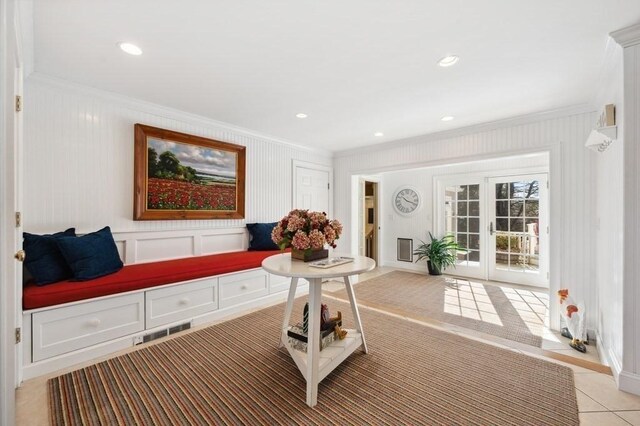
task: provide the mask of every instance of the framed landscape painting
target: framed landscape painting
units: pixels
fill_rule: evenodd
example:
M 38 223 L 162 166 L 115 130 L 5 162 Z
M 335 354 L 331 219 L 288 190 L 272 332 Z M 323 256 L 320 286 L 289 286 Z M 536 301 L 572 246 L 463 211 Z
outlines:
M 246 147 L 139 124 L 135 124 L 134 205 L 134 220 L 209 219 L 229 219 L 244 218 L 245 206 L 245 173 Z

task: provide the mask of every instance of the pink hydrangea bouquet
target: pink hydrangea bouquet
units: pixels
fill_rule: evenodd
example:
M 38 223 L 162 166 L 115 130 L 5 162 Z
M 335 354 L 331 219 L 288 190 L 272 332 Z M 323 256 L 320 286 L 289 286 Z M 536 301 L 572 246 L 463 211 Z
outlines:
M 295 209 L 289 212 L 287 216 L 283 217 L 274 228 L 271 235 L 272 240 L 283 250 L 289 247 L 302 251 L 322 249 L 327 244 L 336 249 L 336 241 L 342 232 L 343 228 L 342 224 L 337 220 L 329 220 L 325 212 L 319 212 Z

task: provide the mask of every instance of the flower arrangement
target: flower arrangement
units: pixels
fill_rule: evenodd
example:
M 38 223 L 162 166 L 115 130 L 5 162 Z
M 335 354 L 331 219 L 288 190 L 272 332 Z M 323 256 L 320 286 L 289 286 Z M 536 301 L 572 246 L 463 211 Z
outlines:
M 337 220 L 329 220 L 325 212 L 319 212 L 296 209 L 289 212 L 287 216 L 283 217 L 274 228 L 272 232 L 271 237 L 275 244 L 279 246 L 281 250 L 290 247 L 296 250 L 305 251 L 318 250 L 323 248 L 327 244 L 336 249 L 336 241 L 342 232 L 343 228 L 342 224 Z

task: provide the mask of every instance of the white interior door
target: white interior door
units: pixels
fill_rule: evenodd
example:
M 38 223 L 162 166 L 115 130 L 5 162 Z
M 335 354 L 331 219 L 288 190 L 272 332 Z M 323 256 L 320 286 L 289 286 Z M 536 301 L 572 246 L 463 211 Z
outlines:
M 308 209 L 308 210 L 325 212 L 329 215 L 331 214 L 330 209 L 330 191 L 331 169 L 325 166 L 308 163 L 298 162 L 294 162 L 293 201 L 292 209 Z
M 0 176 L 0 233 L 3 237 L 0 242 L 0 337 L 0 424 L 10 424 L 14 423 L 15 403 L 15 389 L 20 381 L 20 352 L 21 346 L 16 344 L 15 328 L 21 324 L 21 283 L 22 271 L 21 264 L 14 259 L 14 254 L 21 248 L 22 238 L 21 223 L 16 220 L 16 212 L 20 211 L 21 204 L 22 148 L 22 113 L 16 111 L 16 95 L 22 95 L 22 76 L 20 52 L 14 21 L 16 4 L 0 1 L 0 46 L 0 123 L 0 138 L 2 142 L 0 149 L 0 168 L 2 172 Z
M 488 182 L 488 198 L 489 240 L 488 254 L 489 264 L 488 277 L 492 280 L 547 287 L 549 282 L 548 275 L 549 252 L 548 235 L 548 174 L 525 175 L 490 178 Z

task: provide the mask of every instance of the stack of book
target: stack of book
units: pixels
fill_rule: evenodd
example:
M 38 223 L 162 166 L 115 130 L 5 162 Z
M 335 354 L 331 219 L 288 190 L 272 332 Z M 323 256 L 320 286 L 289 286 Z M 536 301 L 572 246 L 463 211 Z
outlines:
M 289 327 L 287 333 L 289 344 L 295 349 L 307 353 L 308 334 L 304 332 L 302 324 L 298 324 Z M 333 327 L 321 331 L 320 336 L 320 350 L 321 350 L 331 344 L 337 337 Z M 342 326 L 342 321 L 340 320 L 335 323 L 334 325 Z

